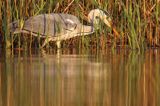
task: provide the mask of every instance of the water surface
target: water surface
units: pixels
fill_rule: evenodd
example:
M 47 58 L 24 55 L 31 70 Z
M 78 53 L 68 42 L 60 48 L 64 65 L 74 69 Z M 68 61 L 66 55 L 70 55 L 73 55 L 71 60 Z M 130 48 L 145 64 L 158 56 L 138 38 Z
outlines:
M 160 104 L 159 97 L 160 99 L 160 50 L 147 50 L 141 54 L 137 51 L 119 50 L 108 50 L 97 53 L 89 54 L 85 53 L 67 52 L 63 52 L 59 57 L 54 52 L 40 53 L 36 51 L 33 51 L 29 53 L 17 52 L 12 53 L 7 51 L 8 52 L 0 52 L 0 105 L 3 106 L 159 106 Z

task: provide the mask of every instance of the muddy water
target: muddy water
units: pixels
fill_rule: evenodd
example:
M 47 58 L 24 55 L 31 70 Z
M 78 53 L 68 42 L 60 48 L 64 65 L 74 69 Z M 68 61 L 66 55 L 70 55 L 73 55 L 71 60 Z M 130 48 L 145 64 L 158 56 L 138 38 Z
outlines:
M 3 106 L 112 106 L 159 106 L 160 104 L 159 97 L 160 99 L 160 50 L 146 50 L 145 52 L 141 53 L 134 51 L 117 50 L 113 52 L 111 49 L 107 51 L 95 54 L 86 54 L 88 53 L 79 54 L 67 52 L 64 52 L 59 56 L 52 52 L 40 54 L 36 52 L 32 53 L 21 53 L 15 52 L 14 55 L 10 55 L 10 53 L 2 53 L 1 51 L 0 58 L 0 105 Z

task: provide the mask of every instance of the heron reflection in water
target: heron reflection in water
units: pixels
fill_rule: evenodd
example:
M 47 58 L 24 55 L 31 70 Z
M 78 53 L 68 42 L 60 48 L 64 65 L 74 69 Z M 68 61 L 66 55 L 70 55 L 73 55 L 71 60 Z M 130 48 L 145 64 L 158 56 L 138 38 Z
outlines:
M 23 33 L 31 34 L 35 36 L 38 36 L 45 39 L 44 43 L 42 44 L 42 48 L 43 47 L 48 43 L 51 41 L 56 41 L 57 48 L 61 48 L 61 46 L 60 42 L 63 40 L 64 40 L 78 36 L 88 35 L 94 33 L 96 29 L 99 29 L 96 27 L 95 29 L 95 26 L 98 26 L 99 22 L 102 21 L 109 27 L 112 27 L 112 21 L 108 13 L 107 12 L 100 9 L 92 9 L 88 15 L 88 20 L 91 25 L 83 25 L 76 16 L 68 14 L 60 13 L 42 14 L 35 16 L 31 17 L 23 22 L 23 26 L 21 28 L 19 21 L 12 22 L 10 25 L 10 30 L 12 34 Z

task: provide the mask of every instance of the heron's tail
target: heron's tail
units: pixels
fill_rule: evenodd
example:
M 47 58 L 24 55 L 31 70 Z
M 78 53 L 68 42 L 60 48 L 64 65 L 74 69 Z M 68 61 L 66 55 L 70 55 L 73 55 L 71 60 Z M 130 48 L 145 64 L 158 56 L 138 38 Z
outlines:
M 14 34 L 19 33 L 20 33 L 20 31 L 19 20 L 17 20 L 9 24 L 9 31 Z

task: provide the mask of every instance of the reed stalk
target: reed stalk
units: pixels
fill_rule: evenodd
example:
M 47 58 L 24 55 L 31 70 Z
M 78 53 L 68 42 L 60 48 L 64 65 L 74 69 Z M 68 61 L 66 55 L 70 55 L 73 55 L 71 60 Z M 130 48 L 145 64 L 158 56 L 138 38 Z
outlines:
M 0 20 L 0 44 L 2 41 L 2 1 L 0 1 L 0 17 L 1 15 Z M 1 44 L 0 48 L 2 46 Z

